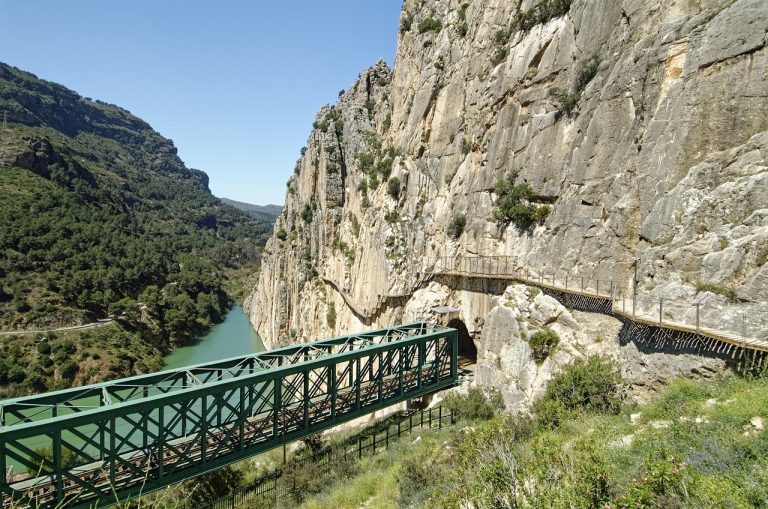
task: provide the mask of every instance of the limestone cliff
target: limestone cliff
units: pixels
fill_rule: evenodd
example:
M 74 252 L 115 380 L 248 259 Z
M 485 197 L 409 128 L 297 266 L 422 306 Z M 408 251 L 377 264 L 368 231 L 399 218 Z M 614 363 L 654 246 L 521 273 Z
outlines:
M 735 299 L 741 309 L 764 311 L 768 295 L 768 48 L 768 13 L 763 0 L 520 0 L 405 0 L 394 70 L 382 62 L 363 72 L 335 105 L 323 108 L 289 182 L 285 207 L 266 249 L 258 285 L 246 304 L 253 323 L 268 345 L 306 340 L 424 316 L 431 304 L 459 306 L 471 332 L 475 332 L 493 306 L 490 290 L 458 291 L 435 282 L 419 284 L 425 257 L 506 254 L 542 273 L 565 271 L 631 283 L 636 258 L 641 290 L 646 294 L 723 304 Z M 526 230 L 494 220 L 495 183 L 513 171 L 533 188 L 537 199 L 552 206 L 544 223 Z M 467 218 L 464 230 L 448 228 L 462 214 Z M 761 327 L 768 319 L 763 311 L 750 326 Z

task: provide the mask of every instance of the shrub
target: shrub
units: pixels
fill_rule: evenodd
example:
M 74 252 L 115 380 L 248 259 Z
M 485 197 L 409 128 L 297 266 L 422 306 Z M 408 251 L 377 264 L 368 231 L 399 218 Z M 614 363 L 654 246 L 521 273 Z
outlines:
M 599 55 L 594 55 L 585 62 L 583 62 L 581 67 L 578 72 L 575 84 L 575 91 L 582 91 L 596 75 L 600 64 L 602 60 Z
M 387 183 L 387 192 L 393 199 L 398 200 L 400 195 L 401 185 L 400 181 L 398 177 L 394 176 L 389 179 Z
M 554 331 L 547 327 L 543 327 L 529 338 L 528 343 L 532 350 L 534 359 L 538 363 L 543 362 L 557 346 L 559 343 L 559 336 Z
M 335 305 L 332 301 L 329 305 L 326 315 L 326 320 L 327 324 L 331 329 L 335 329 L 336 323 L 336 314 Z
M 374 168 L 375 158 L 373 154 L 366 152 L 356 154 L 359 164 L 360 170 L 365 173 L 368 173 Z
M 386 214 L 384 218 L 387 223 L 389 224 L 393 224 L 399 221 L 399 214 L 396 210 L 392 210 Z
M 412 26 L 413 18 L 411 14 L 406 12 L 403 16 L 401 20 L 400 27 L 400 31 L 402 32 L 406 32 L 410 30 Z
M 495 66 L 503 62 L 507 57 L 509 53 L 507 48 L 498 48 L 495 52 L 491 58 L 491 63 Z
M 422 20 L 418 25 L 418 30 L 420 34 L 422 34 L 431 31 L 439 32 L 442 28 L 442 22 L 430 16 Z
M 450 237 L 454 239 L 458 239 L 462 235 L 467 222 L 466 215 L 462 214 L 456 214 L 453 218 L 450 224 L 449 224 L 447 232 Z
M 461 418 L 472 420 L 487 420 L 492 418 L 504 409 L 504 405 L 503 400 L 499 391 L 495 389 L 484 391 L 477 387 L 470 387 L 466 395 L 463 394 L 451 393 L 444 399 L 443 406 L 449 409 L 453 412 L 457 412 Z
M 78 370 L 78 366 L 71 360 L 66 360 L 60 367 L 59 371 L 62 378 L 69 381 L 73 380 Z
M 284 241 L 287 239 L 287 234 L 286 230 L 282 227 L 281 227 L 276 231 L 276 236 L 279 240 Z
M 559 112 L 571 118 L 576 113 L 579 102 L 581 98 L 581 93 L 577 91 L 571 92 L 553 86 L 549 91 L 549 95 L 554 99 L 557 104 Z
M 586 360 L 579 359 L 569 366 L 562 372 L 557 374 L 548 384 L 545 394 L 534 406 L 534 411 L 537 416 L 539 423 L 546 427 L 557 427 L 575 411 L 582 411 L 609 414 L 617 414 L 621 408 L 621 388 L 622 380 L 613 362 L 609 359 L 599 356 L 593 356 Z
M 549 207 L 541 207 L 534 203 L 536 196 L 531 187 L 526 183 L 516 184 L 517 172 L 513 172 L 505 178 L 496 183 L 494 190 L 497 196 L 493 214 L 496 220 L 507 224 L 511 222 L 521 229 L 527 229 L 536 224 L 541 224 L 549 214 Z
M 302 218 L 305 223 L 311 223 L 313 216 L 313 212 L 312 208 L 309 204 L 305 204 L 302 210 L 301 215 Z
M 547 205 L 542 205 L 544 206 L 539 206 L 534 210 L 533 217 L 534 222 L 539 225 L 543 225 L 551 212 L 551 207 Z
M 722 287 L 717 285 L 711 284 L 703 284 L 699 282 L 696 286 L 697 292 L 710 292 L 725 297 L 728 302 L 734 303 L 737 299 L 737 295 L 735 289 L 732 287 Z
M 466 155 L 470 152 L 472 148 L 472 144 L 467 138 L 463 138 L 462 140 L 461 149 L 462 154 Z

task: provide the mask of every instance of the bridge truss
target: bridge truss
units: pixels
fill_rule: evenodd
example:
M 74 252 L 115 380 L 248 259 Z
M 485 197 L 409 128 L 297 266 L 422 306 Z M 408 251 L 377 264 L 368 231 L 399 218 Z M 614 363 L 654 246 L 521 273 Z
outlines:
M 2 508 L 81 508 L 103 506 L 182 481 L 396 403 L 450 387 L 458 382 L 458 332 L 422 322 L 282 348 L 217 362 L 0 402 L 0 460 Z

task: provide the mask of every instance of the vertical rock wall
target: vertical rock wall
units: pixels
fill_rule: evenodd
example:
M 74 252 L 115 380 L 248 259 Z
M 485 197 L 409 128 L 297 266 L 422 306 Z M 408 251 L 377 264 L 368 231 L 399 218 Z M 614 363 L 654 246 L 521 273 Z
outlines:
M 321 108 L 306 147 L 288 184 L 285 207 L 266 250 L 258 286 L 246 305 L 252 321 L 268 345 L 307 340 L 418 317 L 432 304 L 452 304 L 463 309 L 469 327 L 492 308 L 477 292 L 456 291 L 434 284 L 417 288 L 417 274 L 425 256 L 513 254 L 537 271 L 567 271 L 630 283 L 637 258 L 642 292 L 719 304 L 733 297 L 704 289 L 728 287 L 744 309 L 764 310 L 768 299 L 768 163 L 768 52 L 766 45 L 768 13 L 762 0 L 574 0 L 567 12 L 538 23 L 527 14 L 540 2 L 406 0 L 394 69 L 381 62 L 364 72 L 335 105 Z M 494 183 L 513 170 L 553 209 L 544 224 L 527 231 L 499 224 L 493 219 Z M 458 239 L 448 234 L 449 224 L 462 213 L 468 222 Z M 576 101 L 569 115 L 554 89 L 569 92 Z

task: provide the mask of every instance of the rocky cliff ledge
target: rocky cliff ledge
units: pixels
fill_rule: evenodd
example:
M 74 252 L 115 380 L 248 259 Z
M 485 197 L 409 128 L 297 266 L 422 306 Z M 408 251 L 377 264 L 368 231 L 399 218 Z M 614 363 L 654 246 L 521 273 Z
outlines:
M 404 3 L 394 70 L 381 62 L 362 73 L 335 105 L 322 108 L 288 185 L 285 208 L 267 245 L 258 286 L 246 304 L 253 323 L 268 345 L 305 340 L 417 318 L 433 304 L 457 305 L 471 332 L 477 332 L 494 305 L 491 291 L 461 291 L 433 282 L 419 286 L 420 267 L 427 256 L 512 255 L 541 274 L 564 271 L 631 284 L 636 266 L 643 294 L 751 309 L 768 324 L 768 88 L 768 13 L 762 0 L 653 1 L 643 0 L 505 1 L 408 0 Z M 493 215 L 496 182 L 513 173 L 533 189 L 535 202 L 551 205 L 551 214 L 529 229 L 498 222 Z

